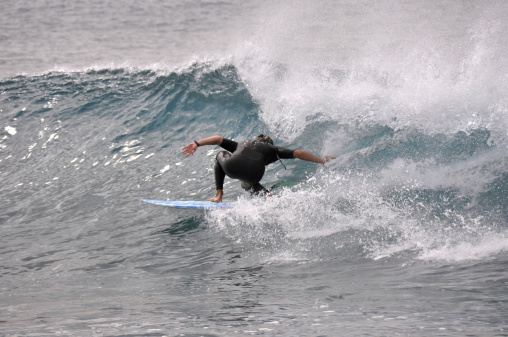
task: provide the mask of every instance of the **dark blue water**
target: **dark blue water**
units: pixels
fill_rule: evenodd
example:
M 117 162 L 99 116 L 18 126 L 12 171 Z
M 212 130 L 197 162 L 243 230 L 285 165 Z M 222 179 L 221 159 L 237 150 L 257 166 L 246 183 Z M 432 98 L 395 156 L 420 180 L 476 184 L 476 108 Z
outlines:
M 319 6 L 304 2 L 248 5 L 234 2 L 131 3 L 34 1 L 4 3 L 0 73 L 0 334 L 8 336 L 229 336 L 260 335 L 303 336 L 430 336 L 499 336 L 508 335 L 508 136 L 507 73 L 504 3 L 468 4 L 453 1 L 442 6 L 431 4 L 322 2 Z M 263 199 L 246 196 L 236 180 L 226 180 L 224 199 L 238 201 L 233 209 L 210 211 L 169 209 L 141 203 L 140 199 L 205 200 L 214 195 L 213 168 L 217 147 L 203 147 L 186 159 L 180 149 L 193 140 L 217 134 L 240 141 L 261 133 L 271 134 L 278 145 L 338 157 L 324 166 L 292 159 L 270 165 L 262 181 L 267 187 L 281 181 L 297 186 L 278 189 L 275 197 Z

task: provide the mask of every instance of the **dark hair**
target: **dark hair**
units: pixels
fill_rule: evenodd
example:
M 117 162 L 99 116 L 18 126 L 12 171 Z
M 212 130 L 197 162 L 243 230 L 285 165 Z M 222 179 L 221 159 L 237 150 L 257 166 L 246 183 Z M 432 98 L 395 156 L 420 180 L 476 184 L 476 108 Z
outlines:
M 257 140 L 261 142 L 269 143 L 269 144 L 273 145 L 273 140 L 268 136 L 263 134 L 259 134 L 261 135 L 258 135 Z

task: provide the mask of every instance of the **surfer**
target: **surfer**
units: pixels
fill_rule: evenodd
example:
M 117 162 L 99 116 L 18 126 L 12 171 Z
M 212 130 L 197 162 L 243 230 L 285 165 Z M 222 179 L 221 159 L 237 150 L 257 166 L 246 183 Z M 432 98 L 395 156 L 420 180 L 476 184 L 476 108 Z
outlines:
M 268 136 L 262 134 L 253 140 L 248 140 L 238 143 L 232 140 L 218 136 L 214 136 L 193 142 L 183 147 L 182 152 L 186 157 L 191 156 L 196 151 L 198 147 L 206 145 L 218 145 L 227 150 L 217 153 L 214 169 L 215 174 L 216 194 L 210 201 L 215 202 L 222 202 L 223 192 L 223 187 L 225 176 L 242 181 L 242 187 L 252 194 L 267 194 L 270 192 L 259 183 L 263 176 L 265 171 L 265 166 L 278 160 L 283 159 L 291 159 L 296 158 L 307 161 L 323 164 L 334 158 L 329 156 L 319 158 L 306 151 L 300 150 L 292 150 L 273 145 L 273 140 Z

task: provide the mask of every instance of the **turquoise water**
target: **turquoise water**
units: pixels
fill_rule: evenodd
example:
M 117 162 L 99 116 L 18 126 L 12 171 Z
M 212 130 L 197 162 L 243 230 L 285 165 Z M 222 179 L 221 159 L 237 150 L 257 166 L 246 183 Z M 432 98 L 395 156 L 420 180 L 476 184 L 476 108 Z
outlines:
M 8 336 L 233 336 L 256 335 L 308 336 L 407 335 L 420 336 L 507 335 L 508 165 L 508 116 L 505 20 L 508 7 L 502 2 L 476 4 L 453 1 L 441 4 L 310 2 L 251 3 L 210 1 L 171 3 L 21 1 L 2 3 L 0 62 L 0 280 L 0 334 Z M 270 165 L 262 182 L 268 187 L 280 181 L 297 186 L 278 188 L 275 198 L 261 199 L 248 197 L 236 181 L 226 179 L 224 200 L 238 202 L 233 209 L 207 211 L 171 209 L 145 204 L 140 199 L 179 200 L 205 200 L 214 195 L 213 160 L 220 148 L 204 147 L 187 159 L 180 152 L 190 141 L 216 134 L 241 141 L 261 133 L 271 134 L 277 145 L 338 157 L 324 166 L 292 159 Z

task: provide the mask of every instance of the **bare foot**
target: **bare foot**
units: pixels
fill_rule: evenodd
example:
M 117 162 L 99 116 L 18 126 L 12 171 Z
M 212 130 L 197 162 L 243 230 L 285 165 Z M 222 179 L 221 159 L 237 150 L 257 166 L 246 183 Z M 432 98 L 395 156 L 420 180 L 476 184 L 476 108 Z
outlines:
M 213 198 L 210 199 L 211 202 L 215 202 L 218 203 L 222 202 L 223 191 L 222 190 L 218 190 L 217 189 L 216 194 Z

